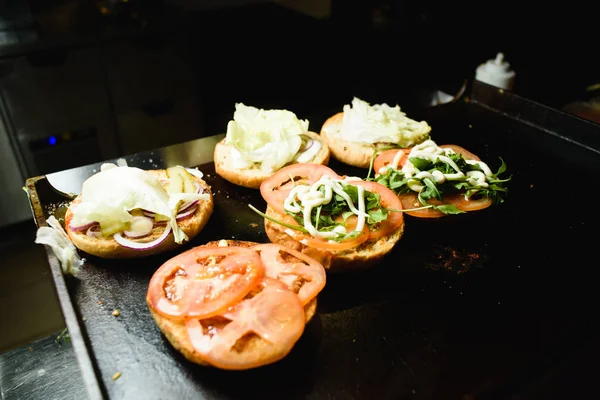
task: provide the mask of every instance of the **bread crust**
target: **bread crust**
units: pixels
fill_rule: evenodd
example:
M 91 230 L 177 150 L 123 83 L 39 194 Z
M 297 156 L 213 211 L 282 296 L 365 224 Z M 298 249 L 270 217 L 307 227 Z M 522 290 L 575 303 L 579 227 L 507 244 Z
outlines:
M 187 359 L 190 361 L 200 365 L 211 367 L 212 365 L 205 361 L 196 350 L 189 339 L 184 322 L 171 320 L 154 311 L 147 297 L 147 303 L 151 314 L 158 327 L 171 345 Z M 255 334 L 246 339 L 243 346 L 243 351 L 235 354 L 241 362 L 245 359 L 251 360 L 260 359 L 281 359 L 288 354 L 272 354 L 266 346 L 263 339 Z M 313 318 L 316 313 L 317 305 L 317 298 L 315 297 L 304 307 L 305 313 L 305 322 L 307 323 Z M 249 248 L 259 244 L 254 242 L 234 240 L 225 240 L 228 246 L 236 246 Z M 203 247 L 221 247 L 221 241 L 211 241 L 201 246 Z
M 351 249 L 338 251 L 317 249 L 306 246 L 285 233 L 286 228 L 280 225 L 265 219 L 265 230 L 268 237 L 271 242 L 283 245 L 310 256 L 320 262 L 329 273 L 348 272 L 346 271 L 363 269 L 375 266 L 392 250 L 394 246 L 401 238 L 404 232 L 404 221 L 394 232 L 375 240 L 369 240 L 356 247 Z M 267 204 L 266 215 L 281 220 L 281 216 L 270 206 Z
M 331 156 L 342 163 L 361 168 L 368 168 L 374 153 L 377 149 L 390 145 L 387 143 L 377 143 L 373 144 L 365 143 L 361 143 L 345 140 L 336 135 L 341 130 L 344 112 L 339 112 L 326 120 L 321 129 L 320 135 L 327 144 L 331 152 Z
M 234 184 L 245 187 L 254 189 L 258 189 L 263 181 L 273 174 L 263 172 L 259 169 L 247 169 L 241 170 L 233 168 L 231 160 L 233 145 L 226 143 L 224 138 L 215 146 L 214 155 L 215 170 L 217 174 L 226 180 Z M 330 150 L 326 142 L 316 132 L 306 132 L 305 134 L 321 143 L 321 149 L 310 163 L 326 165 L 329 163 L 330 155 Z
M 175 242 L 172 233 L 156 247 L 146 250 L 132 249 L 124 247 L 114 240 L 113 236 L 105 237 L 91 237 L 86 235 L 85 232 L 77 232 L 70 229 L 69 223 L 73 216 L 72 206 L 82 201 L 80 194 L 70 204 L 65 214 L 65 229 L 70 239 L 77 248 L 87 253 L 98 257 L 110 259 L 122 259 L 143 257 L 158 254 L 175 248 L 182 245 Z M 209 194 L 209 200 L 199 202 L 197 211 L 191 216 L 178 222 L 179 227 L 183 230 L 190 240 L 199 234 L 207 223 L 214 209 L 214 203 L 212 193 L 209 186 L 203 179 L 193 176 L 196 182 L 203 188 L 203 192 Z M 150 234 L 144 237 L 144 241 L 151 241 L 157 239 L 164 232 L 165 226 L 155 226 Z M 158 175 L 158 178 L 167 178 L 166 170 L 151 170 L 147 172 Z

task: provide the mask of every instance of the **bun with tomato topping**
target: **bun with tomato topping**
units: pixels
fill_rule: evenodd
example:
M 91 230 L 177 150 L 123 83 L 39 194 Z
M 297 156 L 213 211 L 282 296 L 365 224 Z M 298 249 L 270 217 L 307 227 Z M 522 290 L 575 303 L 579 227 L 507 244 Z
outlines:
M 507 169 L 503 160 L 497 172 L 492 172 L 489 166 L 476 155 L 457 145 L 437 145 L 433 140 L 427 140 L 409 149 L 388 150 L 379 154 L 374 160 L 373 167 L 375 174 L 375 181 L 391 189 L 398 195 L 406 214 L 421 218 L 438 218 L 448 215 L 480 210 L 503 202 L 508 192 L 506 184 L 511 178 L 502 178 L 498 177 Z
M 188 170 L 179 166 L 161 170 L 145 170 L 129 167 L 118 167 L 113 164 L 103 164 L 101 171 L 85 181 L 81 193 L 70 204 L 65 215 L 65 230 L 73 244 L 79 249 L 89 254 L 103 258 L 134 258 L 152 255 L 176 248 L 199 234 L 209 220 L 214 208 L 213 197 L 209 186 L 201 177 L 201 172 L 197 170 Z
M 156 271 L 150 282 L 147 295 L 147 304 L 156 324 L 174 348 L 184 355 L 187 359 L 197 364 L 231 370 L 243 370 L 263 366 L 280 360 L 290 352 L 303 333 L 305 325 L 315 314 L 318 293 L 324 288 L 326 277 L 324 268 L 315 259 L 273 243 L 262 244 L 242 241 L 220 240 L 193 248 L 169 260 Z
M 326 142 L 334 158 L 343 163 L 360 168 L 368 168 L 375 151 L 390 146 L 408 148 L 429 138 L 431 127 L 424 121 L 419 122 L 409 118 L 401 111 L 399 106 L 391 107 L 386 104 L 376 104 L 372 106 L 368 103 L 355 97 L 350 105 L 345 105 L 342 112 L 337 113 L 326 120 L 321 129 L 320 135 Z
M 379 183 L 365 181 L 359 178 L 340 176 L 328 167 L 303 164 L 284 167 L 261 185 L 261 193 L 267 204 L 265 213 L 255 210 L 265 218 L 266 233 L 272 243 L 278 243 L 310 256 L 322 263 L 328 271 L 336 272 L 353 269 L 370 267 L 376 264 L 391 251 L 404 232 L 404 222 L 401 203 L 395 193 Z
M 308 121 L 298 119 L 294 113 L 286 110 L 262 110 L 239 103 L 236 107 L 233 120 L 228 123 L 226 137 L 216 145 L 214 152 L 214 160 L 216 173 L 228 181 L 240 186 L 257 189 L 261 183 L 276 171 L 286 165 L 302 162 L 327 165 L 329 161 L 330 155 L 329 148 L 319 135 L 308 130 Z

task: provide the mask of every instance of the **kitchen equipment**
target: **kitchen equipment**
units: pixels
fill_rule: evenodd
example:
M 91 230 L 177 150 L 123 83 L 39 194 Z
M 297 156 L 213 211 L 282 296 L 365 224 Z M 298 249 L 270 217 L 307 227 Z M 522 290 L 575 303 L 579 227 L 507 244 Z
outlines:
M 475 80 L 460 101 L 413 112 L 414 118 L 428 120 L 437 143 L 454 143 L 466 147 L 496 169 L 502 157 L 512 175 L 508 200 L 502 205 L 475 213 L 436 220 L 420 220 L 406 216 L 405 236 L 379 267 L 353 274 L 330 276 L 318 302 L 318 312 L 291 354 L 275 365 L 244 372 L 229 372 L 192 365 L 168 344 L 151 318 L 144 299 L 151 273 L 175 253 L 210 240 L 225 238 L 266 241 L 262 219 L 246 206 L 265 208 L 258 191 L 237 187 L 217 177 L 209 154 L 221 136 L 125 158 L 129 165 L 155 169 L 172 165 L 199 166 L 215 194 L 215 211 L 204 231 L 180 250 L 150 258 L 124 261 L 89 258 L 77 277 L 63 276 L 55 256 L 47 254 L 77 359 L 91 399 L 166 398 L 244 399 L 249 398 L 425 398 L 531 398 L 543 392 L 546 398 L 587 398 L 589 385 L 573 385 L 573 377 L 594 368 L 571 357 L 593 347 L 598 334 L 594 326 L 596 287 L 592 277 L 597 244 L 596 227 L 600 221 L 583 189 L 600 171 L 600 126 L 541 105 Z M 77 191 L 83 181 L 100 167 L 96 164 L 26 181 L 36 224 L 43 226 L 48 215 L 64 212 L 65 198 L 57 194 L 50 182 L 63 191 Z M 367 175 L 366 171 L 347 168 L 333 161 L 330 165 L 340 173 Z M 203 149 L 203 153 L 184 151 L 179 159 L 177 150 L 191 146 Z M 113 309 L 120 309 L 120 317 L 112 316 Z

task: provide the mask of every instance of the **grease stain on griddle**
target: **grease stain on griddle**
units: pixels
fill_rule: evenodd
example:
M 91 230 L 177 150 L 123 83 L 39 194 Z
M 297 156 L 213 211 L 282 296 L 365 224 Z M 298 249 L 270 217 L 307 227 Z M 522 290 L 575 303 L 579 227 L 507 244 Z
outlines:
M 455 273 L 458 275 L 463 274 L 474 268 L 482 268 L 487 257 L 485 254 L 465 247 L 442 245 L 436 245 L 431 253 L 429 254 L 430 262 L 426 263 L 427 268 L 437 271 L 441 270 Z

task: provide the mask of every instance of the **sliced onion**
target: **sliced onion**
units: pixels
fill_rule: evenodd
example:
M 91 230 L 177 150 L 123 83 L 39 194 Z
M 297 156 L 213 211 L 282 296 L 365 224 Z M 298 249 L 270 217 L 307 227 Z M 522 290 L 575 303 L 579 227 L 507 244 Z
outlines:
M 143 215 L 150 218 L 154 218 L 155 217 L 155 213 L 150 211 L 144 210 L 142 210 Z
M 311 148 L 314 142 L 314 139 L 308 136 L 304 135 L 301 135 L 307 138 L 307 140 L 303 147 L 299 150 L 299 153 L 301 153 L 305 152 Z
M 196 181 L 194 181 L 195 184 L 197 188 L 196 192 L 197 194 L 201 194 L 203 191 L 203 187 Z
M 88 236 L 93 237 L 97 237 L 101 236 L 101 229 L 99 224 L 95 224 L 93 225 L 87 229 L 86 234 Z
M 169 223 L 165 229 L 161 236 L 155 240 L 150 242 L 136 242 L 123 237 L 120 233 L 115 233 L 114 238 L 121 246 L 133 249 L 140 250 L 146 250 L 151 249 L 161 244 L 168 236 L 171 231 L 171 227 Z
M 179 214 L 188 210 L 192 207 L 198 204 L 199 201 L 198 200 L 194 200 L 194 201 L 187 202 L 181 205 L 181 206 L 178 211 L 178 215 Z
M 129 226 L 132 228 L 137 228 L 123 231 L 124 235 L 131 238 L 139 238 L 148 235 L 152 231 L 154 223 L 153 219 L 145 216 L 133 216 Z
M 189 217 L 189 216 L 194 214 L 197 211 L 198 207 L 197 205 L 190 208 L 184 212 L 177 215 L 176 219 L 179 220 Z
M 71 224 L 69 227 L 71 230 L 77 232 L 82 231 L 86 231 L 93 226 L 99 223 L 96 222 L 94 221 L 83 225 L 77 226 Z

